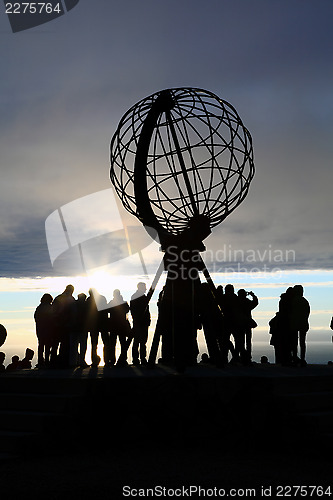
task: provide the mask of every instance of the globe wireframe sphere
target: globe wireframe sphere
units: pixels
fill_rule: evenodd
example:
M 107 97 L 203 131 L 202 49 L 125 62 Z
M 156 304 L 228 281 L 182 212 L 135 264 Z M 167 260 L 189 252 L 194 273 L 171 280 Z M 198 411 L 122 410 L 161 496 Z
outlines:
M 241 202 L 247 194 L 254 172 L 253 152 L 251 135 L 245 127 L 234 107 L 211 92 L 195 88 L 177 88 L 168 90 L 173 101 L 173 106 L 168 115 L 162 111 L 158 118 L 152 135 L 147 158 L 146 173 L 146 185 L 142 189 L 147 189 L 150 203 L 157 221 L 167 232 L 175 235 L 179 234 L 187 227 L 190 220 L 198 214 L 208 217 L 211 229 L 221 223 Z M 125 208 L 134 215 L 139 217 L 134 189 L 134 177 L 135 161 L 138 143 L 144 122 L 153 104 L 164 90 L 144 98 L 128 110 L 122 118 L 112 139 L 110 148 L 111 180 Z M 186 169 L 187 183 L 184 177 L 184 164 Z M 177 145 L 171 127 L 177 138 Z

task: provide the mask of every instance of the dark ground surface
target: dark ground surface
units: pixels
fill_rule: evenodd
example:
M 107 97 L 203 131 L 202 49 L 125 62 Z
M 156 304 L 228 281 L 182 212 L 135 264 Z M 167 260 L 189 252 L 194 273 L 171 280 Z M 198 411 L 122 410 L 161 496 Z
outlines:
M 103 446 L 98 450 L 78 454 L 74 452 L 51 457 L 43 457 L 11 462 L 1 465 L 1 490 L 4 498 L 47 498 L 51 499 L 78 498 L 122 498 L 123 486 L 129 486 L 133 488 L 152 488 L 159 486 L 170 488 L 185 486 L 198 486 L 211 489 L 215 487 L 227 489 L 232 488 L 238 489 L 255 488 L 259 498 L 261 487 L 296 485 L 332 486 L 332 459 L 318 456 L 309 449 L 305 455 L 295 450 L 286 453 L 274 452 L 274 445 L 267 443 L 267 450 L 249 449 L 238 445 L 234 451 L 202 446 L 162 448 L 156 443 L 156 447 L 103 450 Z
M 43 498 L 50 499 L 113 498 L 123 498 L 123 486 L 139 489 L 160 487 L 173 488 L 195 486 L 210 489 L 223 487 L 230 496 L 230 488 L 241 489 L 236 498 L 247 496 L 243 490 L 250 488 L 255 489 L 256 497 L 262 497 L 261 488 L 272 487 L 272 497 L 277 486 L 330 486 L 333 495 L 333 480 L 331 446 L 318 446 L 306 429 L 292 430 L 295 439 L 289 440 L 282 431 L 288 423 L 274 419 L 271 424 L 266 422 L 262 432 L 258 432 L 258 425 L 253 429 L 249 424 L 248 414 L 242 406 L 242 400 L 236 408 L 236 422 L 231 433 L 230 421 L 214 416 L 212 429 L 209 412 L 213 409 L 207 405 L 207 416 L 204 408 L 200 407 L 200 418 L 195 419 L 194 425 L 175 427 L 172 419 L 167 430 L 169 420 L 161 417 L 161 406 L 145 415 L 145 419 L 151 419 L 153 433 L 147 436 L 146 428 L 150 428 L 150 421 L 142 429 L 136 420 L 141 408 L 125 398 L 127 419 L 125 427 L 110 417 L 120 409 L 112 404 L 112 400 L 104 401 L 103 418 L 87 425 L 78 440 L 66 447 L 27 450 L 26 457 L 0 461 L 0 499 Z M 260 380 L 285 380 L 287 384 L 299 382 L 305 388 L 310 381 L 319 385 L 333 377 L 333 367 L 315 365 L 302 369 L 257 365 L 249 368 L 234 367 L 223 370 L 200 366 L 189 369 L 183 376 L 176 375 L 172 369 L 159 368 L 148 373 L 132 367 L 120 370 L 85 370 L 80 372 L 58 371 L 20 373 L 12 376 L 49 379 L 69 378 L 126 379 L 171 377 L 182 385 L 186 382 L 199 382 L 208 377 L 207 381 L 243 381 L 246 388 L 249 378 L 256 383 Z M 155 497 L 168 498 L 161 490 L 155 490 Z M 261 414 L 260 407 L 255 416 L 260 422 Z M 142 491 L 137 491 L 138 497 L 145 497 Z M 153 497 L 151 492 L 146 492 L 146 497 Z M 192 498 L 199 497 L 193 493 Z

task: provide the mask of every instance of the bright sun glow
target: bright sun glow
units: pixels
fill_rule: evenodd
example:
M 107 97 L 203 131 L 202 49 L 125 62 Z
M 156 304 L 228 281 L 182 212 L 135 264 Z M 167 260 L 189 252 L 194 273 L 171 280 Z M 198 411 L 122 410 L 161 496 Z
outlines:
M 20 279 L 16 279 L 0 278 L 0 292 L 25 292 L 34 291 L 42 293 L 48 292 L 55 296 L 63 292 L 66 286 L 71 283 L 74 287 L 74 296 L 80 293 L 88 294 L 90 288 L 95 288 L 100 294 L 105 295 L 108 300 L 112 299 L 114 289 L 118 288 L 127 299 L 135 292 L 138 281 L 145 281 L 148 289 L 153 276 L 135 276 L 115 275 L 103 269 L 92 272 L 85 276 L 32 278 Z
M 89 288 L 94 288 L 100 293 L 110 299 L 112 298 L 113 292 L 115 289 L 119 289 L 123 295 L 128 296 L 129 293 L 131 295 L 135 292 L 138 279 L 137 277 L 125 276 L 116 276 L 112 275 L 108 272 L 103 270 L 98 270 L 93 273 L 86 278 L 89 284 Z

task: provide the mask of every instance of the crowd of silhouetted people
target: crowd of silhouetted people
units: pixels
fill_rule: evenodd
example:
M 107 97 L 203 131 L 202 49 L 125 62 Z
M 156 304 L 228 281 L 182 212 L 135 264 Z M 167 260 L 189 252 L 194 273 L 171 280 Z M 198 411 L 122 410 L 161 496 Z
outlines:
M 89 296 L 80 293 L 75 301 L 73 295 L 74 289 L 72 285 L 68 285 L 62 294 L 53 299 L 50 294 L 44 294 L 35 312 L 36 330 L 38 341 L 38 367 L 87 367 L 86 358 L 88 334 L 91 342 L 91 366 L 98 366 L 100 361 L 97 351 L 99 338 L 103 344 L 103 360 L 105 366 L 126 366 L 129 348 L 131 345 L 132 365 L 148 365 L 147 352 L 148 329 L 151 321 L 145 282 L 140 282 L 137 286 L 137 291 L 132 295 L 129 305 L 123 298 L 119 290 L 114 290 L 112 300 L 108 303 L 106 298 L 94 289 L 89 290 Z M 226 364 L 230 353 L 232 363 L 250 364 L 252 357 L 252 329 L 257 326 L 252 317 L 252 311 L 258 304 L 258 299 L 253 292 L 247 292 L 242 289 L 235 293 L 233 285 L 219 286 L 213 294 L 207 283 L 201 283 L 197 301 L 195 325 L 191 342 L 194 354 L 195 362 L 199 352 L 197 341 L 197 330 L 203 328 L 209 354 L 208 361 L 217 364 L 219 360 Z M 160 363 L 172 364 L 174 355 L 172 348 L 172 313 L 164 288 L 159 295 L 158 306 L 158 316 L 156 329 L 161 331 L 162 345 Z M 120 355 L 116 360 L 116 346 L 118 340 L 120 344 Z M 133 325 L 127 320 L 130 312 Z M 217 360 L 217 352 L 221 357 Z
M 247 292 L 243 289 L 238 290 L 237 295 L 232 284 L 226 285 L 224 291 L 220 285 L 216 291 L 216 301 L 219 307 L 218 311 L 207 283 L 201 285 L 201 320 L 208 349 L 212 354 L 210 358 L 220 352 L 222 364 L 231 363 L 240 363 L 248 366 L 252 361 L 252 331 L 257 325 L 252 316 L 252 310 L 258 306 L 258 299 L 253 292 Z M 288 288 L 280 297 L 279 310 L 269 323 L 271 338 L 270 343 L 275 349 L 275 363 L 285 366 L 306 366 L 306 335 L 309 329 L 310 304 L 303 295 L 304 291 L 302 285 L 297 285 Z M 260 361 L 267 364 L 268 360 L 264 355 Z
M 1 351 L 0 354 L 0 373 L 5 372 L 10 372 L 18 370 L 27 369 L 32 369 L 32 360 L 34 356 L 34 351 L 28 347 L 25 352 L 25 357 L 20 360 L 19 356 L 13 355 L 11 359 L 11 363 L 7 365 L 6 368 L 4 364 L 6 357 L 5 353 Z
M 68 284 L 63 293 L 54 298 L 48 293 L 43 295 L 34 315 L 38 342 L 38 354 L 37 367 L 87 367 L 86 359 L 88 335 L 90 335 L 92 366 L 98 366 L 101 360 L 97 352 L 99 338 L 103 344 L 103 360 L 105 366 L 126 366 L 130 345 L 133 365 L 148 365 L 147 350 L 148 330 L 151 320 L 145 282 L 139 282 L 135 293 L 131 297 L 129 305 L 122 296 L 120 290 L 116 289 L 110 302 L 95 289 L 90 289 L 88 298 L 84 293 L 79 293 L 77 299 L 73 298 L 74 287 Z M 254 293 L 239 289 L 236 295 L 233 285 L 218 286 L 214 295 L 207 283 L 201 283 L 197 300 L 195 327 L 193 332 L 194 356 L 198 357 L 197 330 L 202 328 L 204 333 L 209 355 L 209 361 L 218 364 L 217 351 L 223 363 L 227 362 L 230 353 L 232 363 L 250 364 L 252 357 L 252 329 L 257 326 L 252 317 L 252 311 L 258 304 L 258 299 Z M 162 347 L 162 355 L 160 362 L 168 364 L 173 359 L 171 332 L 172 327 L 171 323 L 172 313 L 163 288 L 159 296 L 158 304 L 158 316 L 156 329 L 161 331 Z M 118 340 L 120 344 L 120 355 L 116 360 L 116 346 Z M 132 325 L 127 317 L 131 313 Z
M 248 365 L 251 364 L 252 356 L 252 329 L 258 325 L 252 317 L 252 310 L 258 306 L 258 299 L 254 293 L 241 289 L 236 293 L 232 284 L 227 284 L 224 289 L 220 284 L 214 291 L 208 283 L 201 283 L 197 300 L 198 324 L 203 331 L 208 351 L 208 361 L 214 364 L 222 366 L 228 363 Z M 196 347 L 195 352 L 199 352 Z
M 101 359 L 97 352 L 100 339 L 103 345 L 103 360 L 106 367 L 127 365 L 128 352 L 131 345 L 132 364 L 146 366 L 148 362 L 147 349 L 148 331 L 151 320 L 146 284 L 140 281 L 128 304 L 118 289 L 114 290 L 112 300 L 109 301 L 95 289 L 90 289 L 88 297 L 83 293 L 78 294 L 77 299 L 73 298 L 74 289 L 73 285 L 67 285 L 64 292 L 54 298 L 47 292 L 42 296 L 34 314 L 38 342 L 37 361 L 36 368 L 63 368 L 88 367 L 86 358 L 89 335 L 91 347 L 91 366 L 96 367 L 100 364 Z M 240 289 L 236 293 L 232 284 L 215 288 L 208 283 L 200 283 L 196 294 L 193 333 L 190 342 L 190 349 L 193 353 L 192 362 L 196 364 L 199 353 L 197 337 L 197 330 L 202 328 L 208 352 L 203 354 L 201 362 L 223 366 L 227 364 L 252 365 L 252 330 L 258 325 L 252 317 L 252 312 L 259 304 L 258 298 L 253 292 Z M 306 335 L 309 329 L 310 305 L 303 295 L 303 288 L 300 284 L 287 289 L 280 297 L 278 312 L 269 322 L 270 343 L 275 349 L 275 363 L 287 366 L 306 366 Z M 174 355 L 172 333 L 172 309 L 164 286 L 157 301 L 158 315 L 155 329 L 162 341 L 160 363 L 172 364 Z M 0 351 L 0 372 L 31 368 L 34 351 L 28 347 L 22 360 L 16 355 L 12 357 L 12 362 L 5 368 L 4 364 L 5 354 Z M 118 340 L 120 345 L 120 353 L 118 357 L 116 348 Z M 263 356 L 260 361 L 267 364 L 268 358 Z M 131 316 L 131 324 L 128 318 L 129 312 Z
M 43 295 L 34 315 L 38 342 L 38 368 L 51 367 L 80 367 L 84 368 L 88 366 L 85 360 L 87 349 L 88 333 L 90 337 L 92 366 L 98 366 L 101 360 L 97 352 L 99 337 L 103 344 L 103 360 L 106 367 L 115 365 L 120 366 L 127 366 L 127 356 L 129 347 L 132 342 L 132 356 L 133 364 L 146 364 L 146 345 L 148 337 L 148 328 L 150 324 L 150 315 L 145 283 L 141 282 L 137 286 L 137 290 L 132 296 L 129 304 L 123 299 L 120 290 L 116 289 L 110 302 L 95 289 L 90 289 L 88 297 L 83 293 L 79 293 L 76 301 L 73 296 L 74 289 L 73 285 L 67 285 L 63 293 L 54 298 L 48 293 Z M 116 349 L 117 339 L 120 343 L 121 351 L 118 359 L 116 359 Z M 132 318 L 132 326 L 127 318 L 130 311 Z

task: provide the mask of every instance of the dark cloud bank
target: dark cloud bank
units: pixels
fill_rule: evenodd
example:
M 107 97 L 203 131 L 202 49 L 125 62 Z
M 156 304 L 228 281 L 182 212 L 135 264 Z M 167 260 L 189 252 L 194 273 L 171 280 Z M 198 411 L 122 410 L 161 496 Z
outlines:
M 45 220 L 51 212 L 77 198 L 110 187 L 108 159 L 109 142 L 121 117 L 135 102 L 156 91 L 166 87 L 191 86 L 207 88 L 233 104 L 252 133 L 257 171 L 246 200 L 206 241 L 207 248 L 215 255 L 229 245 L 233 250 L 252 251 L 258 256 L 252 267 L 271 263 L 263 257 L 265 250 L 295 251 L 295 261 L 280 262 L 278 267 L 288 269 L 333 269 L 332 220 L 333 94 L 333 39 L 331 25 L 333 6 L 331 1 L 284 1 L 279 2 L 207 0 L 204 10 L 201 2 L 170 1 L 165 3 L 124 1 L 115 6 L 103 1 L 82 2 L 71 13 L 47 25 L 14 35 L 3 17 L 0 24 L 2 70 L 5 76 L 0 83 L 0 155 L 1 170 L 0 223 L 1 277 L 48 276 L 58 272 L 61 266 L 53 269 L 49 258 L 44 229 Z

